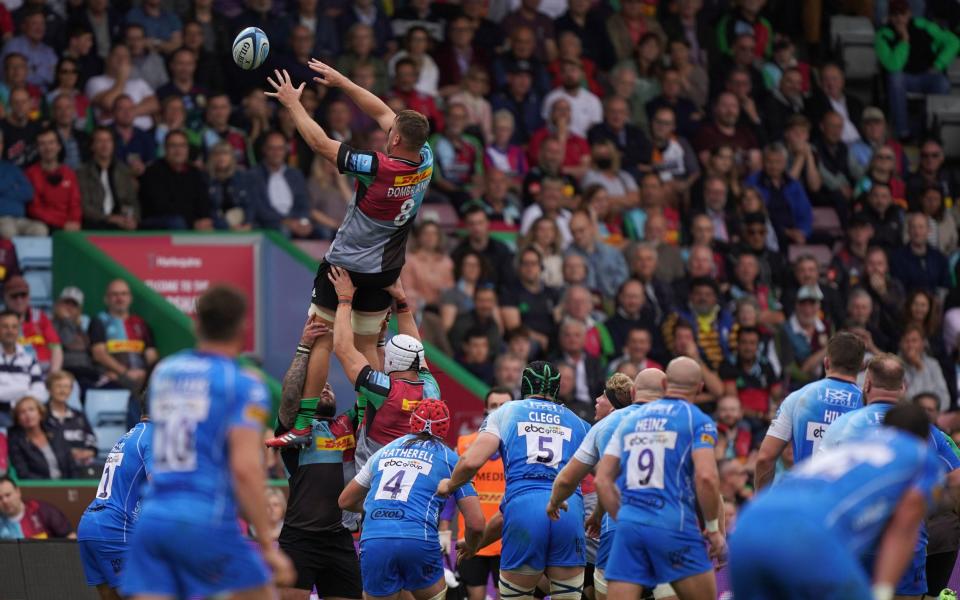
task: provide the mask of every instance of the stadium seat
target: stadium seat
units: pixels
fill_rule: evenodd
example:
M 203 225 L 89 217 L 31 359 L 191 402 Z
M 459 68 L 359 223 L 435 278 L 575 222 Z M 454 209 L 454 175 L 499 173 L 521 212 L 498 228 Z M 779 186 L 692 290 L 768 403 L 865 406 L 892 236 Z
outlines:
M 873 24 L 869 18 L 865 17 L 837 15 L 832 17 L 830 22 L 831 32 L 831 44 L 845 69 L 846 79 L 852 81 L 869 81 L 879 72 L 874 47 L 875 30 Z
M 795 262 L 798 257 L 807 254 L 812 255 L 817 261 L 821 271 L 828 266 L 832 258 L 832 253 L 829 246 L 821 244 L 798 245 L 794 244 L 789 247 L 789 255 L 788 259 L 791 264 Z
M 440 203 L 436 204 L 424 205 L 420 212 L 420 216 L 419 220 L 422 222 L 431 221 L 436 222 L 445 232 L 450 233 L 459 226 L 460 218 L 455 209 L 447 203 Z
M 22 269 L 26 270 L 33 269 L 50 269 L 52 265 L 53 252 L 52 245 L 52 238 L 48 237 L 14 237 L 12 240 L 16 248 L 20 265 Z
M 954 60 L 948 68 L 947 74 L 953 91 L 960 90 L 960 58 Z
M 98 455 L 102 457 L 108 453 L 115 443 L 126 431 L 128 403 L 131 393 L 127 390 L 107 390 L 89 389 L 86 393 L 86 402 L 85 413 L 97 439 Z
M 936 133 L 941 140 L 947 158 L 953 161 L 960 159 L 960 96 L 952 95 L 931 95 L 926 97 L 926 118 L 927 130 Z
M 841 224 L 835 209 L 831 207 L 813 207 L 813 232 L 823 234 L 831 238 L 842 237 L 843 233 Z

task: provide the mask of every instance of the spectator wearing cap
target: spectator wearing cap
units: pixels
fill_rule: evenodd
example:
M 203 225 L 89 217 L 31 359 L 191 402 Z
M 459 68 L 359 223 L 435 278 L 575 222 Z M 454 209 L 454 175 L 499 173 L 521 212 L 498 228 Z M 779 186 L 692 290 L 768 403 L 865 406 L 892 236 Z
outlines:
M 804 244 L 812 232 L 812 207 L 806 192 L 801 184 L 786 173 L 787 151 L 782 143 L 773 143 L 764 148 L 763 157 L 763 169 L 749 176 L 745 182 L 758 189 L 763 197 L 766 208 L 769 213 L 781 247 L 791 244 Z
M 895 204 L 890 186 L 885 183 L 875 182 L 865 196 L 860 205 L 860 212 L 872 224 L 874 232 L 872 242 L 889 250 L 897 247 L 902 243 L 903 213 L 901 208 Z
M 93 359 L 104 370 L 108 379 L 121 386 L 136 391 L 144 385 L 148 374 L 159 358 L 150 327 L 142 317 L 131 313 L 130 309 L 133 299 L 129 286 L 124 280 L 116 279 L 106 286 L 104 302 L 107 310 L 100 312 L 90 323 L 89 334 Z
M 894 152 L 895 160 L 895 170 L 901 177 L 908 173 L 908 166 L 906 157 L 901 144 L 888 136 L 886 117 L 881 109 L 874 107 L 869 107 L 863 110 L 862 125 L 863 138 L 850 146 L 852 160 L 851 172 L 858 179 L 866 174 L 874 153 L 884 146 L 888 147 Z
M 115 143 L 113 134 L 108 128 L 97 127 L 92 134 L 92 157 L 77 170 L 77 179 L 82 205 L 82 223 L 84 229 L 114 229 L 131 231 L 137 229 L 139 210 L 139 203 L 137 197 L 137 182 L 130 167 L 115 158 Z
M 477 43 L 475 38 L 476 30 L 475 25 L 467 15 L 458 15 L 447 21 L 445 41 L 435 48 L 433 55 L 439 74 L 438 83 L 441 95 L 445 96 L 455 92 L 460 88 L 461 82 L 471 67 L 479 67 L 485 71 L 489 70 L 490 63 L 488 49 Z
M 819 263 L 811 254 L 803 254 L 795 260 L 792 269 L 792 281 L 785 288 L 782 295 L 782 302 L 787 314 L 793 314 L 796 306 L 799 290 L 805 287 L 817 286 L 821 293 L 821 307 L 825 316 L 830 323 L 842 323 L 844 319 L 845 309 L 843 298 L 837 290 L 826 281 L 821 281 Z
M 500 241 L 491 237 L 490 232 L 490 221 L 482 205 L 472 204 L 466 208 L 462 217 L 466 236 L 452 251 L 451 256 L 455 264 L 459 264 L 466 253 L 471 252 L 479 253 L 491 265 L 498 265 L 490 274 L 491 281 L 496 286 L 500 288 L 513 279 L 513 273 L 512 266 L 514 258 L 513 253 L 507 245 Z
M 186 229 L 209 230 L 213 227 L 208 189 L 201 172 L 188 161 L 189 145 L 187 136 L 182 131 L 171 131 L 164 140 L 165 154 L 163 159 L 155 161 L 146 170 L 140 180 L 139 197 L 141 212 L 141 227 L 145 229 L 157 229 L 180 230 Z M 177 194 L 170 194 L 168 190 L 177 190 Z
M 61 341 L 64 356 L 62 369 L 72 373 L 83 390 L 95 385 L 101 377 L 101 370 L 93 361 L 89 331 L 91 318 L 83 313 L 84 293 L 73 285 L 64 288 L 54 305 L 52 323 Z
M 541 128 L 544 122 L 541 116 L 541 95 L 533 87 L 533 74 L 529 64 L 524 61 L 509 65 L 507 69 L 504 84 L 495 86 L 496 91 L 491 98 L 491 109 L 495 112 L 506 110 L 514 116 L 515 127 L 512 142 L 516 144 L 524 144 L 530 141 L 532 134 Z
M 10 40 L 4 45 L 3 56 L 12 53 L 22 54 L 27 60 L 29 71 L 27 81 L 31 84 L 45 89 L 53 83 L 54 77 L 54 70 L 58 59 L 56 54 L 52 48 L 43 42 L 46 31 L 46 21 L 41 7 L 31 8 L 23 14 L 20 20 L 21 35 Z
M 522 25 L 515 28 L 508 37 L 509 42 L 506 50 L 498 55 L 492 62 L 492 68 L 493 80 L 496 88 L 501 89 L 508 83 L 507 76 L 512 71 L 521 71 L 530 73 L 532 89 L 542 98 L 550 89 L 550 77 L 545 64 L 536 58 L 536 40 L 534 31 L 526 26 Z
M 138 24 L 143 27 L 147 37 L 148 45 L 164 54 L 169 54 L 181 46 L 182 40 L 182 22 L 176 14 L 163 7 L 161 0 L 144 0 L 141 4 L 130 9 L 126 16 L 125 22 Z
M 910 174 L 907 180 L 907 200 L 912 205 L 920 202 L 927 189 L 932 186 L 940 189 L 943 200 L 949 204 L 953 204 L 960 196 L 960 179 L 957 175 L 956 171 L 945 165 L 945 156 L 943 147 L 939 142 L 933 139 L 927 139 L 920 145 L 920 159 L 916 171 Z
M 915 212 L 907 216 L 907 244 L 893 251 L 890 258 L 890 271 L 893 276 L 902 282 L 906 291 L 910 292 L 919 289 L 934 294 L 950 286 L 949 264 L 946 257 L 935 247 L 929 243 L 929 220 L 923 213 Z
M 629 274 L 629 269 L 622 253 L 597 238 L 597 225 L 586 210 L 577 210 L 571 215 L 569 224 L 572 240 L 566 252 L 579 254 L 585 258 L 589 266 L 588 285 L 591 289 L 597 290 L 605 297 L 614 297 Z
M 40 162 L 27 168 L 25 173 L 34 190 L 34 198 L 27 207 L 28 216 L 45 224 L 50 230 L 78 231 L 81 227 L 82 212 L 80 191 L 75 171 L 69 167 L 60 163 L 59 158 L 62 147 L 55 131 L 47 129 L 38 134 L 37 141 Z
M 49 233 L 46 225 L 41 222 L 26 217 L 26 206 L 32 201 L 34 193 L 33 187 L 22 170 L 16 164 L 5 158 L 4 147 L 4 137 L 0 129 L 0 165 L 0 238 L 8 240 L 18 235 L 37 236 L 45 236 Z
M 674 346 L 674 329 L 678 321 L 682 320 L 692 327 L 698 352 L 710 370 L 715 372 L 731 354 L 729 336 L 734 324 L 732 316 L 720 306 L 719 287 L 714 279 L 698 276 L 691 279 L 689 286 L 689 293 L 683 305 L 665 319 L 662 328 L 666 346 Z
M 273 130 L 266 135 L 262 145 L 262 161 L 254 170 L 254 186 L 257 191 L 253 194 L 254 202 L 253 210 L 258 226 L 262 228 L 278 230 L 297 238 L 310 238 L 314 233 L 314 225 L 309 216 L 309 197 L 304 176 L 299 170 L 288 166 L 287 161 L 288 144 L 284 135 Z
M 830 264 L 829 272 L 841 294 L 846 295 L 851 288 L 861 284 L 866 275 L 865 263 L 869 245 L 873 235 L 873 225 L 863 214 L 855 214 L 849 221 L 846 228 L 846 236 L 841 247 L 835 251 Z
M 841 122 L 837 136 L 844 144 L 853 144 L 859 141 L 861 137 L 858 127 L 862 121 L 863 103 L 856 97 L 845 93 L 845 77 L 842 68 L 836 63 L 826 62 L 819 69 L 819 86 L 813 93 L 809 102 L 806 106 L 810 119 L 820 123 L 828 112 L 834 112 L 840 116 Z
M 891 0 L 889 4 L 889 17 L 886 23 L 875 32 L 875 47 L 878 60 L 887 74 L 887 89 L 895 134 L 902 139 L 910 137 L 910 126 L 907 103 L 907 93 L 936 94 L 949 94 L 950 84 L 945 73 L 960 49 L 960 41 L 953 33 L 922 17 L 913 17 L 908 0 Z
M 800 288 L 797 294 L 796 308 L 794 312 L 777 330 L 776 345 L 788 384 L 788 391 L 794 391 L 811 381 L 822 377 L 823 371 L 822 361 L 826 354 L 827 342 L 832 332 L 831 327 L 819 317 L 823 295 L 819 285 L 807 285 Z
M 29 285 L 23 277 L 16 275 L 6 281 L 3 292 L 5 307 L 19 316 L 21 321 L 20 326 L 21 335 L 19 341 L 28 353 L 36 357 L 44 373 L 59 371 L 63 363 L 63 353 L 59 338 L 54 327 L 45 312 L 31 306 Z
M 15 481 L 8 476 L 1 476 L 0 481 L 0 540 L 71 538 L 75 539 L 76 535 L 66 516 L 57 507 L 43 501 L 34 499 L 23 500 L 21 492 Z
M 755 135 L 749 126 L 740 123 L 740 106 L 736 96 L 728 92 L 721 92 L 714 101 L 712 118 L 703 124 L 693 142 L 693 147 L 697 151 L 702 164 L 708 164 L 711 151 L 719 146 L 728 146 L 734 149 L 736 163 L 746 170 L 757 170 L 760 165 L 759 144 Z
M 542 278 L 543 268 L 542 257 L 539 251 L 532 247 L 527 247 L 519 252 L 517 274 L 516 279 L 503 285 L 500 303 L 503 322 L 505 331 L 512 331 L 522 326 L 528 329 L 530 337 L 541 351 L 546 351 L 555 332 L 554 312 L 559 302 L 559 294 L 557 290 L 544 285 Z
M 574 60 L 567 59 L 562 62 L 560 70 L 561 85 L 548 93 L 544 100 L 542 114 L 544 119 L 548 118 L 553 103 L 562 98 L 568 101 L 571 107 L 570 132 L 581 137 L 587 137 L 587 131 L 594 125 L 604 120 L 604 109 L 598 97 L 582 86 L 583 70 L 582 64 Z M 626 113 L 621 121 L 616 121 L 621 125 L 613 130 L 618 133 L 626 123 Z

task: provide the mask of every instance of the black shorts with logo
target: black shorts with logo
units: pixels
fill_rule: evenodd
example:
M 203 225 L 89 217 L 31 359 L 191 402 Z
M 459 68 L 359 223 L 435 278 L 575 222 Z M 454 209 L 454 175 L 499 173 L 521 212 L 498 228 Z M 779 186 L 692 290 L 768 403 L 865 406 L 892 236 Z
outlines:
M 279 537 L 279 546 L 290 558 L 297 572 L 297 578 L 293 588 L 310 590 L 315 586 L 321 598 L 337 597 L 360 600 L 363 596 L 359 562 L 352 534 L 346 531 L 335 533 L 321 533 L 304 531 L 284 526 Z
M 374 313 L 388 310 L 392 304 L 392 298 L 384 289 L 394 283 L 400 275 L 401 269 L 397 268 L 378 273 L 356 273 L 348 271 L 352 281 L 357 289 L 352 305 L 353 310 Z M 324 260 L 319 265 L 314 282 L 311 301 L 312 303 L 335 314 L 338 304 L 338 298 L 334 287 L 328 276 L 331 265 Z

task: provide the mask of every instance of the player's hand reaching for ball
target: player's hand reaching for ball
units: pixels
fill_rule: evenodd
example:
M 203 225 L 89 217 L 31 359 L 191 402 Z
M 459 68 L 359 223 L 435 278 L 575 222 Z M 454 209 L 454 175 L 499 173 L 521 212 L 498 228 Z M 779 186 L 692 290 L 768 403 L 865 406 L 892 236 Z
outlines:
M 356 289 L 347 271 L 336 266 L 332 266 L 328 274 L 329 279 L 334 287 L 339 298 L 352 298 Z
M 556 521 L 560 519 L 560 512 L 568 510 L 568 504 L 564 502 L 557 504 L 551 499 L 548 503 L 546 507 L 546 511 L 550 519 Z
M 320 76 L 313 78 L 315 82 L 331 87 L 342 87 L 347 83 L 349 83 L 349 79 L 332 67 L 316 59 L 312 58 L 308 63 L 308 67 Z
M 276 547 L 273 547 L 263 549 L 263 558 L 272 572 L 275 583 L 280 587 L 290 587 L 296 582 L 296 571 L 289 557 Z
M 275 69 L 274 73 L 276 80 L 272 78 L 268 77 L 267 82 L 274 88 L 275 92 L 264 92 L 266 96 L 275 98 L 285 107 L 290 107 L 299 104 L 301 95 L 306 82 L 301 83 L 299 87 L 294 87 L 290 76 L 286 70 L 280 71 Z

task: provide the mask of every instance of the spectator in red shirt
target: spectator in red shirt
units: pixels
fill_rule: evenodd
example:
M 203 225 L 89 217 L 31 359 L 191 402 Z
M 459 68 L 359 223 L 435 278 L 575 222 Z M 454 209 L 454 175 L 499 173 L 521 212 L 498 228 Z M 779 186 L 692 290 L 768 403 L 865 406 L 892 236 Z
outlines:
M 564 145 L 564 155 L 561 170 L 565 175 L 570 175 L 579 179 L 586 173 L 590 166 L 590 146 L 586 139 L 570 132 L 571 110 L 570 102 L 562 98 L 555 101 L 551 107 L 548 122 L 544 126 L 533 133 L 528 146 L 528 157 L 531 164 L 536 164 L 539 160 L 541 144 L 549 137 L 555 137 Z
M 5 307 L 19 315 L 21 319 L 21 337 L 19 342 L 28 353 L 32 353 L 40 364 L 44 374 L 61 370 L 63 362 L 63 353 L 60 340 L 52 323 L 46 314 L 41 310 L 35 309 L 30 306 L 30 291 L 29 284 L 20 275 L 15 275 L 6 281 L 3 292 Z
M 39 500 L 29 500 L 23 501 L 20 489 L 11 478 L 4 476 L 0 478 L 0 539 L 32 539 L 65 538 L 75 539 L 76 535 L 65 515 L 56 507 Z
M 41 162 L 27 168 L 25 174 L 35 190 L 32 202 L 27 207 L 28 216 L 44 223 L 53 230 L 62 229 L 68 231 L 80 230 L 82 214 L 80 193 L 76 174 L 72 169 L 60 163 L 59 157 L 62 147 L 56 132 L 48 129 L 38 133 L 36 140 Z
M 390 95 L 403 101 L 407 109 L 415 110 L 426 116 L 431 126 L 431 131 L 437 132 L 443 130 L 444 124 L 443 115 L 437 107 L 432 97 L 416 90 L 415 86 L 418 80 L 418 69 L 416 64 L 412 59 L 404 58 L 396 62 L 395 70 L 394 86 Z

